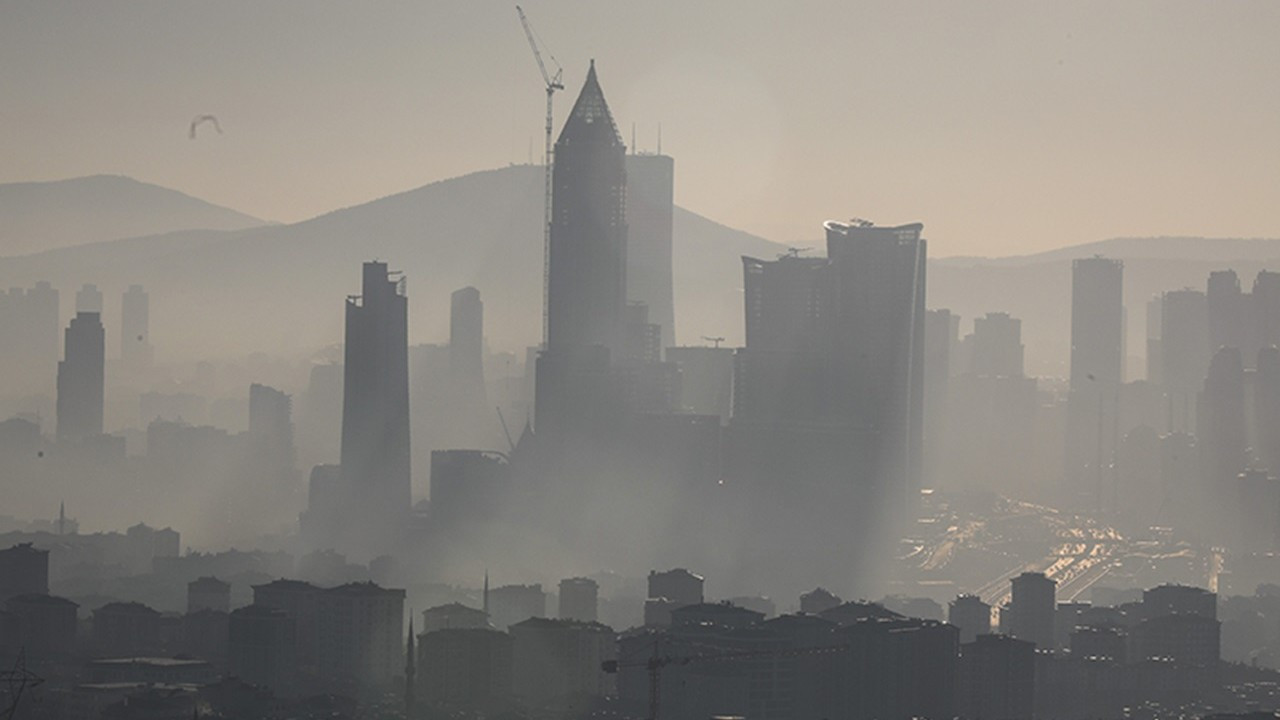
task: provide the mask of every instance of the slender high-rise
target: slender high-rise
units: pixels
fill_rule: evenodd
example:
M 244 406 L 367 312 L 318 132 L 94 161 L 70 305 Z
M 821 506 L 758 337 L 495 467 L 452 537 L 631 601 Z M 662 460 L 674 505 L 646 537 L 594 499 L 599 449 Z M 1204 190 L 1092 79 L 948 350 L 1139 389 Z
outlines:
M 346 315 L 343 409 L 341 443 L 341 478 L 351 498 L 352 532 L 350 543 L 378 549 L 379 542 L 385 542 L 389 530 L 411 510 L 410 444 L 407 333 L 407 302 L 402 281 L 392 276 L 384 262 L 366 262 L 363 266 L 362 294 L 346 298 Z
M 483 304 L 479 291 L 474 287 L 466 287 L 451 293 L 449 359 L 449 374 L 455 390 L 471 400 L 483 403 L 484 385 L 483 360 Z
M 1074 260 L 1072 278 L 1070 377 L 1064 472 L 1064 495 L 1078 505 L 1101 506 L 1105 471 L 1111 464 L 1117 436 L 1119 388 L 1123 381 L 1124 313 L 1122 294 L 1123 264 L 1120 260 L 1093 257 Z
M 57 422 L 56 435 L 60 442 L 75 441 L 102 434 L 104 410 L 104 368 L 105 332 L 98 312 L 78 312 L 65 331 L 65 359 L 58 363 L 56 408 Z
M 626 156 L 626 218 L 628 230 L 626 287 L 629 301 L 648 305 L 650 320 L 661 328 L 661 346 L 664 350 L 675 345 L 674 324 L 673 258 L 673 216 L 674 160 L 669 156 L 658 154 L 632 154 Z
M 122 296 L 121 331 L 121 358 L 124 365 L 132 369 L 144 368 L 151 363 L 153 353 L 149 333 L 149 296 L 141 285 L 131 285 Z

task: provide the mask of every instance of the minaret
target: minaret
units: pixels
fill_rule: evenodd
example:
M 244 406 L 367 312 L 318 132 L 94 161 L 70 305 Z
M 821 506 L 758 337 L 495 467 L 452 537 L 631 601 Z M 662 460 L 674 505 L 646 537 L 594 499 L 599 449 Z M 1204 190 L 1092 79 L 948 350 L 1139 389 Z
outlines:
M 58 535 L 65 535 L 65 502 L 60 500 L 60 506 L 58 524 Z
M 490 609 L 489 604 L 489 575 L 487 569 L 485 571 L 484 580 L 482 604 L 483 611 L 486 616 L 486 623 L 489 619 L 489 613 Z
M 412 608 L 411 608 L 406 656 L 405 675 L 405 689 L 404 693 L 406 717 L 412 719 L 415 702 L 416 668 L 415 655 L 415 639 Z

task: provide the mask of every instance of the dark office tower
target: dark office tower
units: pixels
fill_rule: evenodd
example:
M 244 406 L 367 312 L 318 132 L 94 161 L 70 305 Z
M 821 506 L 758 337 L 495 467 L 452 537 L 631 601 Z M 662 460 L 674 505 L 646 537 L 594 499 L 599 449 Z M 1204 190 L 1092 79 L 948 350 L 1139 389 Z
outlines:
M 75 308 L 77 313 L 86 312 L 101 313 L 103 308 L 103 293 L 93 284 L 86 284 L 77 292 Z
M 153 349 L 150 343 L 149 326 L 149 297 L 141 285 L 132 285 L 122 296 L 121 331 L 121 358 L 124 365 L 134 370 L 147 367 L 153 359 Z
M 105 334 L 98 312 L 79 312 L 71 321 L 65 333 L 65 359 L 58 364 L 57 389 L 57 437 L 59 441 L 74 441 L 102 434 L 104 405 L 104 346 Z
M 1222 540 L 1228 531 L 1234 506 L 1228 499 L 1239 475 L 1246 467 L 1248 460 L 1248 435 L 1245 400 L 1245 375 L 1241 351 L 1235 347 L 1224 346 L 1215 353 L 1211 361 L 1198 406 L 1197 436 L 1199 445 L 1203 482 L 1198 496 L 1205 510 L 1203 517 L 1209 524 L 1209 530 L 1215 538 Z
M 1268 346 L 1260 350 L 1257 356 L 1256 371 L 1254 377 L 1253 416 L 1256 455 L 1266 469 L 1273 475 L 1280 475 L 1280 350 L 1273 346 Z
M 627 192 L 626 222 L 628 227 L 626 284 L 628 300 L 648 304 L 651 320 L 661 327 L 661 347 L 668 348 L 674 346 L 673 254 L 673 192 L 674 158 L 659 154 L 633 154 L 625 157 Z
M 559 608 L 558 617 L 562 619 L 575 620 L 587 622 L 596 622 L 598 612 L 598 585 L 593 579 L 577 577 L 561 580 L 559 584 Z
M 989 377 L 1022 377 L 1024 372 L 1024 347 L 1021 341 L 1021 320 L 1013 318 L 1007 313 L 989 313 L 984 317 L 975 319 L 972 346 L 971 372 L 975 375 Z
M 555 145 L 548 301 L 548 349 L 552 354 L 565 349 L 597 345 L 616 350 L 626 301 L 627 239 L 625 150 L 605 100 L 592 62 L 582 89 Z
M 1246 329 L 1245 316 L 1245 301 L 1238 276 L 1234 270 L 1211 271 L 1207 283 L 1207 313 L 1209 328 L 1209 355 L 1215 354 L 1220 347 L 1244 348 Z
M 1100 505 L 1103 472 L 1114 450 L 1119 388 L 1122 383 L 1124 316 L 1122 300 L 1123 265 L 1121 261 L 1097 257 L 1075 260 L 1073 264 L 1070 375 L 1064 477 L 1066 497 L 1079 505 Z
M 1195 290 L 1186 289 L 1163 293 L 1162 297 L 1161 326 L 1162 369 L 1161 374 L 1166 393 L 1168 429 L 1172 432 L 1193 432 L 1195 428 L 1196 399 L 1209 366 L 1210 352 L 1208 304 L 1205 294 Z
M 407 339 L 407 302 L 402 281 L 394 280 L 383 262 L 364 263 L 362 294 L 346 299 L 344 391 L 340 465 L 343 484 L 353 500 L 349 540 L 371 549 L 386 550 L 382 546 L 411 508 L 411 497 Z
M 1255 278 L 1252 291 L 1253 319 L 1252 325 L 1254 336 L 1242 350 L 1246 353 L 1246 362 L 1254 359 L 1259 349 L 1275 345 L 1280 346 L 1280 273 L 1264 270 L 1260 270 Z
M 1056 600 L 1056 582 L 1037 572 L 1025 572 L 1011 580 L 1012 594 L 1010 604 L 1003 610 L 1010 616 L 1001 623 L 1013 637 L 1035 643 L 1038 650 L 1054 651 L 1054 631 Z
M 959 638 L 961 643 L 972 643 L 977 636 L 989 634 L 991 630 L 991 606 L 983 601 L 977 595 L 960 595 L 950 603 L 947 622 L 960 630 Z
M 483 360 L 483 303 L 478 290 L 472 286 L 455 291 L 451 296 L 451 313 L 449 353 L 449 371 L 455 390 L 483 403 L 484 383 Z

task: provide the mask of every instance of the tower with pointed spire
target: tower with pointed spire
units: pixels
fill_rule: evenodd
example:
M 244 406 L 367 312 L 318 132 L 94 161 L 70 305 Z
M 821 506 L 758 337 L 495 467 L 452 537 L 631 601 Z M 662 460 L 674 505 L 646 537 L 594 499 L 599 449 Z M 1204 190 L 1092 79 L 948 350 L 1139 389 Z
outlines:
M 540 438 L 557 445 L 568 436 L 599 433 L 617 413 L 615 379 L 610 375 L 611 359 L 616 359 L 622 340 L 626 302 L 627 248 L 625 148 L 606 102 L 592 61 L 580 93 L 555 145 L 547 304 L 548 332 L 545 348 L 537 363 L 535 425 Z
M 415 637 L 413 619 L 413 612 L 411 608 L 409 615 L 410 616 L 406 654 L 404 698 L 406 717 L 411 718 L 415 710 L 416 660 Z

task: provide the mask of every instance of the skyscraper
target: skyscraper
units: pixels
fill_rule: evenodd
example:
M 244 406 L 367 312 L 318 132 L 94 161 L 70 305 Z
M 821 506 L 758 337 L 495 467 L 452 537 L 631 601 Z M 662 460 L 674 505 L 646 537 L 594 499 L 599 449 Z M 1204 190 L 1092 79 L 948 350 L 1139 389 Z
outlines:
M 344 372 L 344 391 L 340 464 L 343 483 L 351 498 L 352 534 L 348 541 L 366 544 L 370 550 L 386 542 L 400 520 L 406 517 L 411 508 L 411 497 L 407 336 L 407 301 L 402 280 L 395 279 L 384 262 L 364 263 L 362 295 L 347 297 Z
M 149 296 L 141 285 L 132 285 L 122 296 L 121 331 L 121 358 L 124 365 L 132 369 L 144 368 L 152 362 L 153 352 L 149 332 Z
M 661 328 L 661 345 L 664 350 L 675 345 L 673 283 L 673 212 L 674 160 L 669 156 L 658 154 L 630 154 L 625 161 L 627 192 L 626 222 L 628 227 L 626 284 L 628 300 L 645 303 L 649 309 L 650 319 Z
M 535 427 L 543 443 L 558 444 L 568 438 L 603 433 L 621 410 L 621 391 L 610 367 L 621 347 L 626 303 L 627 242 L 625 150 L 603 95 L 592 63 L 577 101 L 565 123 L 555 147 L 548 298 L 548 333 L 545 350 L 537 360 Z
M 1012 317 L 1007 313 L 988 313 L 985 317 L 975 318 L 972 345 L 971 373 L 986 377 L 1022 377 L 1024 370 L 1024 347 L 1021 340 L 1021 320 Z
M 1119 389 L 1123 379 L 1124 326 L 1122 296 L 1123 262 L 1096 256 L 1073 261 L 1070 378 L 1067 419 L 1064 476 L 1066 497 L 1078 505 L 1100 505 L 1104 470 L 1110 463 L 1115 445 Z
M 58 364 L 57 385 L 57 437 L 60 442 L 74 441 L 102 434 L 104 409 L 104 352 L 105 332 L 98 312 L 79 312 L 71 321 L 65 333 L 65 359 Z
M 1190 289 L 1165 292 L 1162 297 L 1160 341 L 1162 364 L 1160 373 L 1167 397 L 1167 422 L 1169 431 L 1192 432 L 1195 428 L 1195 402 L 1208 369 L 1210 354 L 1208 307 L 1205 293 Z
M 1054 638 L 1054 627 L 1056 603 L 1056 582 L 1037 572 L 1025 572 L 1011 580 L 1011 601 L 1002 614 L 1002 623 L 1010 636 L 1035 643 L 1039 650 L 1051 652 L 1055 649 Z M 1008 613 L 1007 620 L 1003 614 Z
M 449 371 L 454 388 L 465 397 L 483 402 L 484 384 L 483 359 L 483 304 L 479 290 L 473 287 L 465 287 L 452 293 L 451 298 L 449 357 Z
M 893 535 L 884 525 L 899 522 L 919 483 L 923 404 L 924 303 L 926 246 L 920 224 L 891 227 L 828 222 L 828 258 L 804 258 L 792 253 L 771 261 L 743 257 L 746 347 L 738 352 L 735 363 L 734 408 L 726 471 L 758 507 L 796 506 L 793 519 L 780 510 L 759 537 L 762 546 L 792 544 L 799 533 L 809 533 L 812 546 L 858 547 L 859 553 L 877 554 L 875 543 Z M 784 574 L 790 569 L 777 566 L 770 571 Z M 846 558 L 845 569 L 858 562 Z
M 604 97 L 592 62 L 582 89 L 555 145 L 548 303 L 548 351 L 553 353 L 570 348 L 600 345 L 616 351 L 626 300 L 627 247 L 625 150 Z
M 13 288 L 7 291 L 0 290 L 0 363 L 0 391 L 15 393 L 48 392 L 54 388 L 54 371 L 58 361 L 59 337 L 59 292 L 46 281 L 39 281 L 31 289 Z

